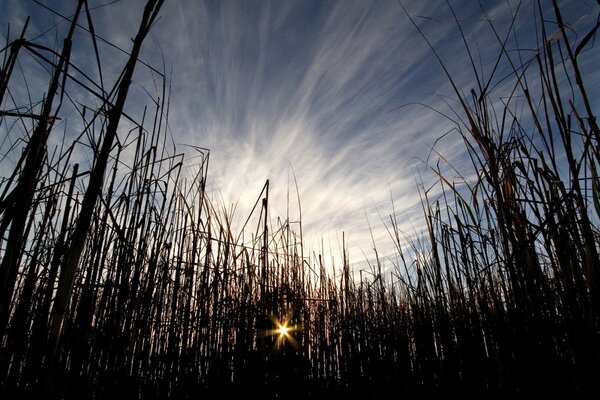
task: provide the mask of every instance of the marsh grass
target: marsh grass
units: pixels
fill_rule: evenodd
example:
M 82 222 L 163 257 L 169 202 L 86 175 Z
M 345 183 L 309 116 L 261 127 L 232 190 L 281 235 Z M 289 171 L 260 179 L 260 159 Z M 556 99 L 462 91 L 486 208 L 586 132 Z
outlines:
M 433 170 L 437 186 L 422 186 L 425 241 L 407 243 L 393 214 L 387 227 L 398 252 L 393 271 L 383 271 L 380 255 L 359 275 L 351 268 L 344 239 L 341 265 L 328 265 L 325 254 L 304 254 L 301 225 L 269 216 L 269 182 L 265 183 L 243 233 L 233 231 L 231 217 L 205 195 L 209 158 L 207 149 L 191 147 L 193 166 L 182 153 L 166 151 L 169 88 L 165 83 L 139 120 L 127 115 L 127 92 L 141 43 L 163 2 L 149 1 L 128 59 L 112 91 L 96 90 L 102 101 L 98 108 L 77 107 L 84 131 L 71 143 L 54 152 L 47 144 L 61 115 L 57 104 L 67 97 L 64 81 L 77 79 L 70 57 L 70 33 L 61 52 L 44 58 L 51 68 L 49 89 L 37 116 L 24 112 L 4 98 L 1 122 L 8 133 L 24 131 L 9 151 L 22 147 L 12 170 L 0 183 L 2 276 L 0 386 L 3 398 L 208 398 L 241 394 L 251 398 L 385 398 L 389 394 L 483 394 L 499 398 L 546 394 L 566 398 L 596 388 L 600 369 L 598 305 L 599 134 L 579 65 L 598 25 L 576 43 L 569 39 L 555 1 L 552 7 L 560 34 L 550 37 L 541 23 L 539 50 L 525 64 L 514 63 L 502 37 L 498 34 L 498 59 L 510 60 L 511 95 L 499 104 L 490 89 L 494 71 L 485 79 L 472 62 L 477 87 L 465 96 L 449 74 L 459 106 L 454 120 L 472 165 L 446 178 L 443 156 Z M 26 40 L 26 25 L 20 38 L 5 46 L 0 83 L 1 95 L 11 94 L 15 59 L 25 48 L 48 53 Z M 87 1 L 81 0 L 71 22 L 73 32 L 79 13 L 87 20 L 87 33 L 96 41 Z M 86 149 L 90 163 L 72 162 L 76 149 Z M 292 329 L 288 339 L 273 331 L 285 321 Z

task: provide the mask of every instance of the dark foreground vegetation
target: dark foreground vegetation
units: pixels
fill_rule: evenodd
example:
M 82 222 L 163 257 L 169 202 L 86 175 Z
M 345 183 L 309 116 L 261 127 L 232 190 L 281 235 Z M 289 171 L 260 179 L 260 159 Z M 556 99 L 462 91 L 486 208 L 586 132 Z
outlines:
M 204 196 L 209 152 L 193 147 L 191 161 L 167 152 L 168 88 L 162 83 L 140 120 L 127 115 L 126 101 L 135 68 L 142 68 L 165 83 L 164 74 L 138 61 L 141 45 L 163 2 L 149 0 L 114 87 L 106 88 L 107 77 L 95 79 L 74 61 L 74 32 L 97 54 L 99 44 L 86 0 L 78 3 L 61 49 L 53 50 L 27 40 L 27 26 L 2 49 L 0 85 L 2 135 L 23 134 L 9 147 L 4 141 L 0 187 L 0 398 L 129 399 L 229 398 L 236 393 L 249 398 L 384 398 L 414 394 L 482 394 L 494 398 L 550 395 L 554 398 L 578 397 L 585 391 L 598 392 L 600 369 L 599 302 L 600 134 L 579 64 L 592 53 L 595 30 L 572 37 L 555 2 L 545 2 L 540 25 L 538 50 L 516 63 L 505 82 L 511 94 L 500 101 L 492 95 L 488 80 L 474 67 L 474 88 L 468 96 L 456 87 L 455 127 L 472 162 L 470 171 L 451 171 L 452 179 L 436 169 L 438 184 L 422 189 L 426 242 L 407 242 L 393 214 L 387 223 L 397 250 L 391 272 L 376 258 L 363 275 L 352 272 L 347 256 L 340 265 L 327 265 L 324 256 L 304 253 L 301 230 L 284 218 L 275 223 L 268 216 L 268 182 L 259 197 L 252 221 L 253 238 L 242 241 L 223 214 Z M 30 94 L 30 108 L 21 108 L 10 99 L 26 84 L 18 70 L 20 56 L 38 60 L 49 72 L 46 93 Z M 67 109 L 81 131 L 69 136 L 61 122 Z M 515 60 L 503 44 L 504 33 L 498 32 L 498 59 Z M 85 93 L 87 102 L 73 100 L 76 92 Z M 286 334 L 275 331 L 282 324 L 291 328 Z M 103 71 L 100 56 L 93 67 Z

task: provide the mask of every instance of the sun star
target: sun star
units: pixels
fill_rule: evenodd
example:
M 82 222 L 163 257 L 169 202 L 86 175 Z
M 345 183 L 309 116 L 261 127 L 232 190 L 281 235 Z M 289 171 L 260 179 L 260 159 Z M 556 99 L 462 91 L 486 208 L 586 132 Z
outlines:
M 277 331 L 281 335 L 287 335 L 289 331 L 289 327 L 288 329 L 287 325 L 280 325 Z

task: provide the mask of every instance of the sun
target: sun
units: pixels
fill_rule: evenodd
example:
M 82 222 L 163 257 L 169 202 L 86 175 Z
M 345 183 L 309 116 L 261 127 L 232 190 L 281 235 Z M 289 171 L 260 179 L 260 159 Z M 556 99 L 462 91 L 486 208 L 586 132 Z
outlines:
M 299 329 L 296 325 L 290 325 L 290 318 L 289 316 L 282 320 L 275 317 L 270 317 L 274 325 L 274 329 L 270 330 L 269 335 L 276 336 L 275 345 L 274 343 L 276 349 L 281 349 L 284 344 L 288 343 L 294 348 L 296 348 L 298 344 L 292 333 Z
M 281 335 L 288 335 L 289 331 L 290 333 L 290 328 L 286 325 L 288 324 L 283 324 L 278 326 L 277 332 Z

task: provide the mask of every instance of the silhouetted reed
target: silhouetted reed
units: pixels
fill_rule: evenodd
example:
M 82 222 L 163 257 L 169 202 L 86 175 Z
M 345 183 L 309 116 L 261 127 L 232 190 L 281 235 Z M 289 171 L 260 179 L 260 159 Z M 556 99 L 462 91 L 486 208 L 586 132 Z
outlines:
M 0 81 L 3 130 L 22 137 L 7 152 L 21 151 L 0 183 L 0 300 L 0 392 L 3 398 L 122 398 L 135 399 L 226 398 L 237 393 L 250 398 L 387 398 L 390 394 L 484 394 L 502 398 L 545 394 L 565 398 L 596 389 L 600 372 L 598 239 L 599 193 L 599 131 L 578 64 L 595 31 L 574 42 L 569 39 L 555 1 L 551 2 L 560 35 L 549 37 L 542 22 L 539 49 L 524 65 L 512 63 L 511 96 L 497 103 L 476 66 L 471 64 L 479 85 L 466 97 L 448 73 L 458 101 L 456 128 L 462 138 L 473 169 L 446 177 L 443 157 L 434 169 L 439 184 L 422 190 L 425 241 L 406 240 L 393 214 L 387 227 L 397 250 L 393 270 L 384 270 L 379 255 L 360 273 L 352 269 L 344 239 L 341 265 L 328 265 L 324 254 L 304 254 L 301 228 L 294 230 L 291 220 L 269 216 L 269 181 L 264 186 L 242 232 L 233 232 L 231 219 L 206 194 L 209 154 L 207 149 L 190 147 L 186 156 L 165 147 L 169 92 L 167 82 L 139 120 L 126 114 L 128 89 L 144 38 L 163 2 L 149 0 L 120 78 L 109 92 L 100 84 L 76 85 L 77 90 L 92 91 L 100 102 L 96 109 L 79 105 L 69 116 L 60 113 L 67 80 L 85 81 L 71 58 L 73 30 L 84 30 L 97 42 L 86 0 L 80 0 L 60 53 L 27 42 L 27 23 L 18 38 L 4 47 Z M 27 112 L 9 105 L 6 94 L 21 82 L 13 74 L 16 57 L 31 48 L 51 70 L 47 94 Z M 49 149 L 48 137 L 58 134 L 55 124 L 61 117 L 80 118 L 83 131 L 60 149 Z M 512 59 L 500 37 L 498 58 Z M 86 152 L 89 163 L 72 161 L 79 151 Z M 76 22 L 86 17 L 87 30 Z

